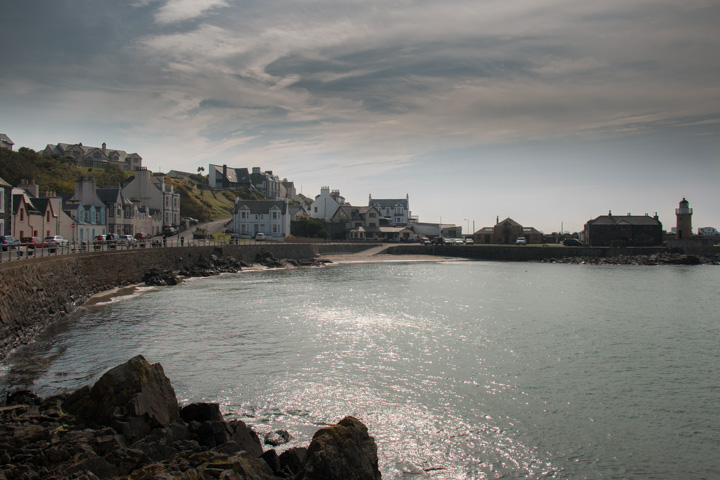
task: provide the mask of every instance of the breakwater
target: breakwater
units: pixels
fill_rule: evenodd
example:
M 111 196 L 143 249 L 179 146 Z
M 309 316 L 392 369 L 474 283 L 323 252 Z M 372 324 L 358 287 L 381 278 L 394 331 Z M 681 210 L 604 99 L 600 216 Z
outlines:
M 501 261 L 544 261 L 555 259 L 587 257 L 592 258 L 604 258 L 627 257 L 661 255 L 672 251 L 665 247 L 629 247 L 621 248 L 599 247 L 569 247 L 553 245 L 527 245 L 523 246 L 509 245 L 432 245 L 403 244 L 390 246 L 386 253 L 400 255 L 432 255 L 480 260 Z M 692 253 L 712 256 L 720 254 L 720 248 L 711 246 L 700 249 L 694 249 Z M 684 249 L 672 249 L 679 253 L 684 253 Z
M 151 270 L 166 270 L 177 271 L 211 263 L 213 258 L 229 257 L 243 263 L 252 264 L 257 255 L 270 254 L 275 257 L 298 260 L 312 258 L 321 253 L 354 253 L 375 245 L 323 244 L 268 244 L 178 247 L 99 252 L 50 256 L 0 264 L 0 354 L 3 359 L 12 348 L 31 339 L 37 332 L 54 320 L 74 311 L 94 294 L 111 289 L 141 283 L 144 274 Z

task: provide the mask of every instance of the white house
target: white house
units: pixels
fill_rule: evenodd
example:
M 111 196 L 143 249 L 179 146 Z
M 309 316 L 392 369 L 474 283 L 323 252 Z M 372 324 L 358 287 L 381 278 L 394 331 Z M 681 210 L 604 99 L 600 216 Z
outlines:
M 407 194 L 405 199 L 373 199 L 370 193 L 368 206 L 374 206 L 379 211 L 382 218 L 386 218 L 391 224 L 398 225 L 405 225 L 410 221 L 409 198 Z
M 313 218 L 320 218 L 327 222 L 331 221 L 332 218 L 340 206 L 346 204 L 344 197 L 341 196 L 339 190 L 335 190 L 331 192 L 329 186 L 321 187 L 321 193 L 315 199 L 310 208 L 310 216 Z
M 233 232 L 244 237 L 254 237 L 259 233 L 263 233 L 266 238 L 270 238 L 281 239 L 290 234 L 291 217 L 289 207 L 289 203 L 287 199 L 281 200 L 260 200 L 256 201 L 242 200 L 236 198 L 233 219 Z

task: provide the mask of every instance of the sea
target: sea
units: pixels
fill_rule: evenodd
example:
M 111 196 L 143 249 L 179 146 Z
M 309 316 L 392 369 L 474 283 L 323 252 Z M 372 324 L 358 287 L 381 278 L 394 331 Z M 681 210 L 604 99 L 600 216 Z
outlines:
M 83 309 L 48 328 L 31 343 L 15 350 L 0 366 L 0 389 L 30 388 L 43 397 L 94 383 L 105 371 L 139 354 L 163 367 L 182 405 L 194 402 L 218 402 L 228 418 L 240 418 L 261 435 L 285 428 L 293 438 L 283 448 L 308 445 L 314 432 L 351 414 L 364 423 L 377 444 L 380 470 L 384 479 L 720 479 L 720 266 L 655 266 L 581 265 L 469 261 L 336 264 L 321 268 L 251 271 L 189 281 L 173 287 L 141 288 L 132 295 Z

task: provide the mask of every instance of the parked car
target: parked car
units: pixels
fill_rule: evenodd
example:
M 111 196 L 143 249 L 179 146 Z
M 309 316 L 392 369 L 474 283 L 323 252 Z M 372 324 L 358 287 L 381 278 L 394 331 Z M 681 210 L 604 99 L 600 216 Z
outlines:
M 69 245 L 69 240 L 59 235 L 52 236 L 48 236 L 43 239 L 47 244 L 48 247 L 61 247 Z
M 573 238 L 568 238 L 563 241 L 563 245 L 566 246 L 583 246 L 583 243 L 577 239 Z
M 465 238 L 465 243 L 466 245 L 470 245 L 474 244 L 474 241 L 472 237 L 469 237 Z
M 178 232 L 176 228 L 171 226 L 165 226 L 163 229 L 163 236 L 166 237 L 170 237 L 176 235 Z
M 123 245 L 129 247 L 133 247 L 137 245 L 137 240 L 130 235 L 120 235 L 118 242 L 119 245 Z
M 427 245 L 431 243 L 428 237 L 423 237 L 425 236 L 421 237 L 420 236 L 419 243 L 422 245 Z
M 4 235 L 0 237 L 0 244 L 2 247 L 2 251 L 6 251 L 19 248 L 21 242 L 17 238 L 12 235 Z
M 134 237 L 137 240 L 146 240 L 150 238 L 150 235 L 146 233 L 139 232 L 135 234 Z
M 256 241 L 261 241 L 265 240 L 265 236 L 264 233 L 258 232 L 260 233 L 256 233 L 255 238 Z
M 48 246 L 47 242 L 43 241 L 40 237 L 21 237 L 21 243 L 27 246 L 28 249 L 43 248 Z
M 526 245 L 527 243 L 527 242 L 526 238 L 521 236 L 516 239 L 516 245 Z

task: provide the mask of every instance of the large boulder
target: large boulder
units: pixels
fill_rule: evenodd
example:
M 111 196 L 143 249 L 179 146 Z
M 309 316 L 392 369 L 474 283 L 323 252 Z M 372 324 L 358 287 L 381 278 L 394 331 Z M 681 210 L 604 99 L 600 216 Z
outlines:
M 347 416 L 334 426 L 320 429 L 315 434 L 308 449 L 306 459 L 298 480 L 378 480 L 382 477 L 378 467 L 377 447 L 373 438 L 369 436 L 367 427 L 354 417 Z
M 86 401 L 79 412 L 80 419 L 89 423 L 115 426 L 118 422 L 130 426 L 132 430 L 148 430 L 159 427 L 166 427 L 179 420 L 179 408 L 174 389 L 159 363 L 150 365 L 144 357 L 139 355 L 105 373 L 93 386 Z

